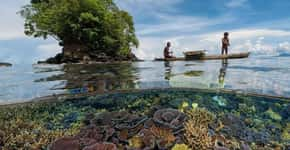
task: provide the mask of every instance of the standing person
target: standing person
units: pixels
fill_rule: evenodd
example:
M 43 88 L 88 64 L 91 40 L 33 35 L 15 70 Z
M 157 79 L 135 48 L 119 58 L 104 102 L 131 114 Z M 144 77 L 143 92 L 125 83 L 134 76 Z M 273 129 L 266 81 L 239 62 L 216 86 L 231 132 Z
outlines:
M 222 39 L 222 55 L 224 55 L 224 52 L 227 56 L 228 52 L 228 48 L 230 45 L 229 38 L 229 34 L 230 33 L 226 32 L 225 31 L 224 36 Z
M 174 56 L 172 56 L 173 52 L 171 50 L 170 52 L 171 43 L 169 42 L 167 42 L 167 44 L 165 48 L 164 49 L 164 53 L 163 51 L 164 57 L 165 58 L 174 58 Z

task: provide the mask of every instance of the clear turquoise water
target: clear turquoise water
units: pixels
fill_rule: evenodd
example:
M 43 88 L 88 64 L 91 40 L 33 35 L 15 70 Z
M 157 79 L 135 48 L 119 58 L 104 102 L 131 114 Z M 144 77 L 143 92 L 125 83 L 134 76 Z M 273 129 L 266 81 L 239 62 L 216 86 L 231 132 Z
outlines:
M 204 61 L 158 62 L 150 61 L 131 63 L 84 65 L 39 65 L 19 64 L 9 68 L 0 68 L 0 104 L 24 102 L 39 97 L 63 93 L 71 94 L 91 92 L 100 92 L 100 93 L 118 90 L 139 89 L 164 88 L 187 88 L 210 89 L 225 89 L 236 90 L 240 92 L 263 94 L 277 96 L 290 97 L 290 57 L 253 56 L 247 59 L 230 60 L 226 63 L 221 60 Z

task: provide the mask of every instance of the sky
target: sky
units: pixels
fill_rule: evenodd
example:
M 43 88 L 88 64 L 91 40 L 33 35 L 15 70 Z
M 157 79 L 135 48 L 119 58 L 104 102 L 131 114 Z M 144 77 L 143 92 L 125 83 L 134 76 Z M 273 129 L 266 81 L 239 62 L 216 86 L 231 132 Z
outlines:
M 143 59 L 151 59 L 162 56 L 162 52 L 166 42 L 172 42 L 172 49 L 177 56 L 182 56 L 182 52 L 190 50 L 206 50 L 210 53 L 215 54 L 220 53 L 220 43 L 223 33 L 226 31 L 230 33 L 231 47 L 229 52 L 240 52 L 249 51 L 256 55 L 265 55 L 274 56 L 286 53 L 290 55 L 290 10 L 290 0 L 190 0 L 114 0 L 120 8 L 129 12 L 133 16 L 137 35 L 141 45 L 133 51 L 137 56 Z M 23 30 L 23 20 L 17 13 L 23 5 L 28 4 L 30 0 L 15 0 L 6 2 L 0 6 L 0 61 L 11 62 L 15 64 L 19 64 L 26 63 L 30 64 L 46 58 L 53 56 L 61 50 L 56 41 L 51 38 L 47 40 L 30 38 L 24 35 Z

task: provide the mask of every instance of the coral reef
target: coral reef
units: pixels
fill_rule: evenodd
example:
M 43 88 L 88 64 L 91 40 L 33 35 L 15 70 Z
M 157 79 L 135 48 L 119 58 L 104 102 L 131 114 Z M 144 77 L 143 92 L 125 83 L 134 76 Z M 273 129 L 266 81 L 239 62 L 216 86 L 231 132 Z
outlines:
M 214 115 L 205 109 L 198 108 L 194 109 L 193 109 L 187 112 L 188 116 L 189 119 L 186 122 L 184 126 L 185 126 L 185 138 L 187 143 L 190 147 L 191 149 L 195 150 L 206 150 L 212 147 L 213 147 L 212 136 L 211 138 L 208 132 L 209 132 L 209 125 L 214 119 Z
M 57 109 L 51 108 L 55 106 L 55 104 L 51 104 L 51 106 L 47 106 L 45 111 L 44 105 L 40 104 L 41 105 L 35 105 L 19 107 L 8 107 L 2 110 L 0 114 L 0 128 L 3 132 L 2 143 L 3 141 L 3 149 L 17 149 L 21 148 L 28 149 L 41 149 L 45 148 L 48 144 L 57 138 L 69 135 L 73 135 L 77 133 L 81 125 L 78 123 L 77 119 L 73 121 L 71 119 L 68 124 L 65 118 L 66 114 L 71 113 L 72 109 L 68 109 L 66 113 L 58 113 Z M 48 114 L 52 110 L 54 111 L 55 115 Z M 50 126 L 48 126 L 47 120 L 50 119 Z M 69 126 L 69 128 L 65 128 Z
M 59 101 L 39 103 L 33 103 L 22 105 L 0 106 L 0 149 L 47 149 L 48 147 L 52 149 L 96 149 L 100 147 L 110 149 L 179 149 L 183 150 L 188 149 L 218 149 L 222 150 L 229 149 L 287 149 L 289 144 L 289 103 L 275 99 L 275 102 L 270 98 L 208 92 L 194 92 L 190 90 L 152 90 L 139 92 L 127 93 L 106 94 L 87 97 L 68 99 L 60 99 Z M 222 106 L 216 101 L 212 99 L 216 96 L 221 97 L 226 100 L 226 105 Z

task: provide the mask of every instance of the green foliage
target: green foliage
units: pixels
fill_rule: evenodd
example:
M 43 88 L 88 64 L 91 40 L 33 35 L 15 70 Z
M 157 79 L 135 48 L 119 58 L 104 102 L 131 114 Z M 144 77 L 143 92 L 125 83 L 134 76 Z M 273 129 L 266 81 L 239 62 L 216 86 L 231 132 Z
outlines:
M 29 36 L 46 38 L 50 35 L 59 41 L 61 46 L 62 45 L 73 43 L 80 43 L 89 48 L 90 52 L 95 53 L 103 52 L 110 56 L 127 56 L 130 52 L 130 48 L 138 45 L 138 41 L 135 34 L 133 19 L 128 13 L 118 8 L 112 0 L 31 0 L 30 4 L 23 7 L 20 13 L 25 19 L 25 34 Z

